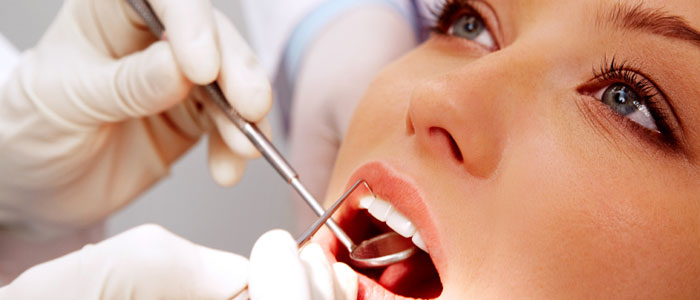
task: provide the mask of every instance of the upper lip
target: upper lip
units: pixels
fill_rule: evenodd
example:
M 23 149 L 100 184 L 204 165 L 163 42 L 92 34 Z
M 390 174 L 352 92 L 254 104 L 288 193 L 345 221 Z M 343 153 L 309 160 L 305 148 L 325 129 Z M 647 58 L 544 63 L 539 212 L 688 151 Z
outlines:
M 445 266 L 439 235 L 431 212 L 418 187 L 410 177 L 401 173 L 385 162 L 375 161 L 364 164 L 355 171 L 348 181 L 347 189 L 359 180 L 365 180 L 376 197 L 389 202 L 392 206 L 411 221 L 415 226 L 426 244 L 432 260 L 438 272 Z M 369 192 L 356 192 L 352 193 L 336 214 L 338 222 L 342 223 L 343 218 L 360 209 L 359 205 L 360 199 Z

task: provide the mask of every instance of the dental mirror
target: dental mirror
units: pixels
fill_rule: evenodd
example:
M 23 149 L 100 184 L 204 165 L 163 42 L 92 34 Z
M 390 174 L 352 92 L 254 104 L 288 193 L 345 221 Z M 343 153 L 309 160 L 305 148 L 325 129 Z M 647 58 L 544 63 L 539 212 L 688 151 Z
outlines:
M 375 268 L 387 266 L 396 263 L 400 262 L 412 256 L 417 251 L 417 247 L 413 244 L 411 240 L 404 237 L 394 232 L 388 232 L 364 241 L 354 248 L 350 255 L 353 265 L 364 268 Z
M 357 245 L 350 239 L 340 227 L 336 226 L 328 226 L 343 245 L 348 249 L 351 262 L 354 266 L 362 268 L 376 268 L 385 267 L 402 261 L 407 259 L 417 252 L 417 248 L 410 239 L 403 237 L 395 232 L 388 232 L 366 240 Z M 359 180 L 347 191 L 326 211 L 312 225 L 297 241 L 300 247 L 312 237 L 329 219 L 355 189 L 362 185 L 374 196 L 374 194 L 367 183 L 363 180 Z

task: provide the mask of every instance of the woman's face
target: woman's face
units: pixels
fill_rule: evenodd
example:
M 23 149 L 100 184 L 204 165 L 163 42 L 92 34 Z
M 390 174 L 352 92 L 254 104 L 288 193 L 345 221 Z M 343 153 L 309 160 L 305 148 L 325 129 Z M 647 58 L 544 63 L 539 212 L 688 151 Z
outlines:
M 431 39 L 389 67 L 376 80 L 357 107 L 334 170 L 327 201 L 334 201 L 355 179 L 366 179 L 375 193 L 412 221 L 427 247 L 442 284 L 441 299 L 480 298 L 689 298 L 700 295 L 700 173 L 700 35 L 691 28 L 700 29 L 700 5 L 697 0 L 653 1 L 577 1 L 479 0 L 475 1 L 448 1 Z M 407 296 L 437 296 L 441 289 L 420 276 L 435 276 L 420 262 L 409 262 L 400 268 L 361 272 L 393 292 Z M 367 237 L 371 217 L 360 208 L 360 197 L 353 197 L 337 219 L 357 241 Z M 364 297 L 383 289 L 363 278 L 360 290 Z M 343 261 L 342 251 L 331 242 L 330 250 Z

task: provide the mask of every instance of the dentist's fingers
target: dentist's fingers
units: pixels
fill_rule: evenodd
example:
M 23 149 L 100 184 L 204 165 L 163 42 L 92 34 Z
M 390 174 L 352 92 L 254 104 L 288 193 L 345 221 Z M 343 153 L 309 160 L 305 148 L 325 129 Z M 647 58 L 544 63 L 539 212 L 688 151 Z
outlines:
M 26 271 L 10 284 L 0 290 L 0 299 L 229 299 L 241 294 L 248 281 L 249 265 L 248 260 L 238 255 L 197 245 L 171 233 L 161 227 L 154 225 L 143 225 L 94 245 L 88 245 L 81 249 L 59 258 L 37 265 Z
M 258 61 L 254 53 L 230 21 L 220 12 L 215 11 L 216 19 L 219 35 L 219 44 L 222 54 L 222 68 L 218 81 L 222 90 L 233 108 L 245 119 L 251 122 L 260 122 L 268 113 L 272 105 L 272 90 L 264 70 Z
M 209 115 L 227 146 L 236 154 L 244 158 L 251 159 L 257 158 L 261 156 L 260 152 L 255 147 L 250 141 L 233 123 L 211 100 L 207 99 L 203 101 L 206 111 Z M 264 120 L 256 124 L 262 133 L 270 139 L 271 133 L 271 128 L 267 120 Z
M 170 48 L 165 42 L 158 42 L 141 52 L 135 53 L 106 65 L 97 67 L 88 72 L 81 73 L 76 76 L 66 76 L 63 84 L 71 87 L 73 102 L 48 102 L 44 104 L 67 122 L 72 123 L 75 127 L 100 125 L 104 123 L 121 121 L 126 119 L 143 117 L 162 112 L 178 103 L 185 98 L 191 89 L 191 85 L 178 68 Z M 43 76 L 39 76 L 33 80 L 42 80 Z
M 212 130 L 209 136 L 208 153 L 208 162 L 210 171 L 213 179 L 221 186 L 228 187 L 235 185 L 239 182 L 246 167 L 246 159 L 242 158 L 231 151 L 224 142 L 217 130 Z
M 309 279 L 310 287 L 313 300 L 331 300 L 335 299 L 334 280 L 334 272 L 321 247 L 315 243 L 309 243 L 300 250 L 299 257 L 304 265 Z
M 219 76 L 221 87 L 231 103 L 243 117 L 252 122 L 259 122 L 269 111 L 272 104 L 272 91 L 263 69 L 250 47 L 227 17 L 214 9 L 210 0 L 148 0 L 154 12 L 166 28 L 166 37 L 174 53 L 179 66 L 190 81 L 200 85 L 211 83 Z M 98 45 L 104 43 L 105 51 L 116 57 L 121 57 L 144 48 L 155 40 L 142 19 L 125 0 L 92 0 L 89 6 L 73 0 L 70 8 L 77 11 L 80 15 L 95 15 L 94 20 L 90 18 L 79 19 L 79 24 L 88 34 L 88 38 Z
M 213 82 L 219 73 L 221 60 L 221 53 L 218 46 L 216 25 L 214 19 L 213 8 L 209 0 L 149 0 L 150 5 L 166 29 L 167 40 L 171 43 L 176 58 L 183 71 L 192 82 L 202 85 Z
M 357 273 L 351 268 L 346 264 L 338 262 L 332 265 L 333 270 L 335 275 L 334 280 L 335 299 L 340 300 L 353 300 L 357 299 L 359 279 Z
M 73 12 L 78 23 L 86 37 L 93 42 L 96 47 L 101 48 L 103 43 L 110 55 L 114 57 L 121 57 L 143 49 L 152 43 L 158 40 L 149 30 L 145 25 L 143 21 L 130 6 L 127 0 L 71 0 L 73 1 L 65 1 Z
M 176 235 L 157 225 L 142 225 L 96 245 L 92 251 L 84 251 L 82 263 L 71 266 L 78 269 L 74 272 L 85 277 L 94 277 L 91 281 L 96 285 L 104 284 L 101 295 L 110 299 L 177 299 L 187 295 L 192 299 L 227 299 L 241 292 L 247 283 L 249 262 L 244 257 L 195 244 Z M 66 297 L 73 299 L 88 299 L 94 297 Z M 74 284 L 86 284 L 77 278 Z M 81 270 L 82 265 L 92 269 Z M 89 283 L 90 288 L 82 288 L 87 291 L 93 288 Z
M 251 252 L 250 261 L 249 293 L 252 300 L 274 300 L 278 299 L 299 300 L 306 300 L 311 299 L 308 280 L 303 266 L 298 256 L 297 244 L 288 232 L 280 230 L 274 230 L 266 233 L 257 240 Z

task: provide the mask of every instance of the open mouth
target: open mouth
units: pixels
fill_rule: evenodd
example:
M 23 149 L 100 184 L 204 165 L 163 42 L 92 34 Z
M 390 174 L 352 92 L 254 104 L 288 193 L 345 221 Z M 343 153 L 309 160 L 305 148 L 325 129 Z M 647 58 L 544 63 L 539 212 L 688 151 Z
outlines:
M 406 260 L 383 268 L 361 268 L 353 265 L 348 251 L 328 230 L 324 230 L 313 239 L 318 242 L 331 254 L 331 259 L 348 264 L 359 274 L 358 299 L 434 299 L 442 293 L 442 284 L 431 251 L 437 250 L 430 230 L 422 228 L 425 218 L 410 218 L 418 213 L 423 214 L 423 205 L 410 205 L 412 209 L 404 209 L 409 203 L 417 199 L 408 199 L 405 186 L 392 177 L 391 171 L 382 163 L 370 163 L 357 170 L 351 181 L 361 178 L 367 181 L 375 194 L 376 198 L 363 191 L 358 190 L 353 193 L 336 215 L 336 222 L 356 244 L 384 233 L 395 232 L 409 240 L 421 250 Z M 423 236 L 429 237 L 427 244 Z

